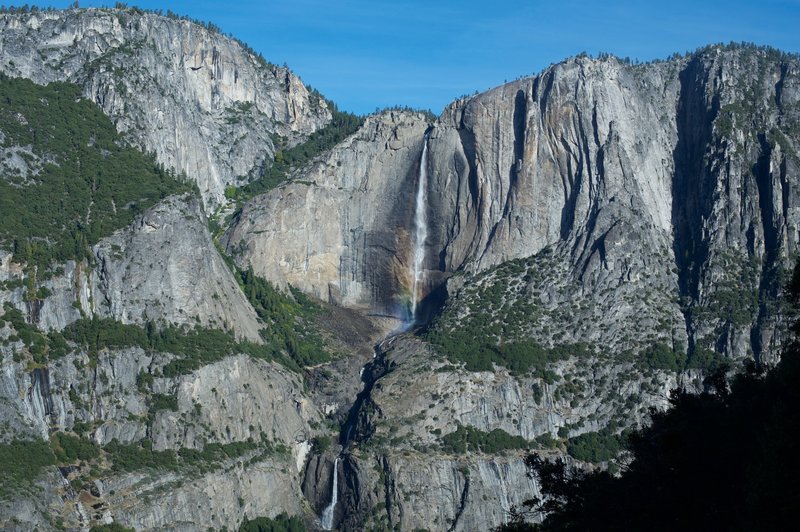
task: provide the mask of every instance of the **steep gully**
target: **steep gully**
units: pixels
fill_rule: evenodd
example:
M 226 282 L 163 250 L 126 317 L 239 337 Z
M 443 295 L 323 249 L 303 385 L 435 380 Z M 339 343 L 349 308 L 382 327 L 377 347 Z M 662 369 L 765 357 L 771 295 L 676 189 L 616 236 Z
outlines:
M 387 335 L 374 347 L 373 360 L 361 368 L 362 391 L 358 393 L 340 433 L 339 442 L 341 450 L 334 460 L 331 477 L 329 502 L 320 515 L 320 525 L 325 530 L 333 530 L 342 516 L 337 516 L 337 506 L 339 499 L 339 467 L 350 462 L 349 447 L 352 442 L 366 440 L 371 434 L 367 405 L 371 404 L 371 394 L 374 384 L 394 367 L 383 355 L 385 345 L 392 337 L 424 324 L 428 312 L 423 313 L 422 308 L 425 292 L 425 244 L 428 234 L 427 206 L 428 162 L 428 150 L 429 132 L 425 133 L 420 161 L 415 196 L 413 239 L 412 243 L 413 259 L 410 264 L 410 276 L 411 281 L 408 312 L 403 323 Z

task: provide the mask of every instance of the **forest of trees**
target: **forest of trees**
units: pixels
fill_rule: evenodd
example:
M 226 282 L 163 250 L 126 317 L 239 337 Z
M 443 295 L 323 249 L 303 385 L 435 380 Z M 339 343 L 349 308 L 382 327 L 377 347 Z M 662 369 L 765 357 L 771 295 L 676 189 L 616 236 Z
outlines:
M 4 149 L 0 182 L 0 246 L 13 250 L 15 261 L 42 268 L 71 259 L 82 259 L 99 239 L 129 224 L 137 214 L 169 195 L 193 190 L 192 186 L 165 169 L 151 156 L 145 155 L 122 140 L 111 122 L 97 105 L 81 97 L 80 88 L 73 84 L 56 82 L 43 87 L 25 79 L 10 78 L 0 74 L 0 121 L 3 125 L 0 147 Z

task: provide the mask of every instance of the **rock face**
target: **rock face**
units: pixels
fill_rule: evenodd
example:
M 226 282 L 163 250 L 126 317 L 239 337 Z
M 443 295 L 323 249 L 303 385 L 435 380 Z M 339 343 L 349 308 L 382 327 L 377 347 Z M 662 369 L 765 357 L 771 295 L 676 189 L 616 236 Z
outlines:
M 293 375 L 274 364 L 268 364 L 243 356 L 227 358 L 216 364 L 206 366 L 174 383 L 156 383 L 156 390 L 175 391 L 178 405 L 177 412 L 164 411 L 156 415 L 152 428 L 154 449 L 202 448 L 205 442 L 225 443 L 260 438 L 263 432 L 272 441 L 280 442 L 290 447 L 298 443 L 310 440 L 312 431 L 308 423 L 320 420 L 319 412 L 302 391 L 302 383 L 299 375 Z M 187 425 L 182 419 L 183 414 L 197 408 L 196 422 Z
M 180 325 L 198 325 L 234 331 L 239 337 L 259 342 L 259 320 L 212 242 L 199 202 L 189 195 L 169 198 L 147 211 L 129 227 L 102 241 L 94 248 L 97 266 L 91 274 L 92 312 L 102 317 L 110 317 L 125 323 L 142 324 L 148 320 L 163 321 Z
M 262 325 L 212 241 L 199 200 L 192 194 L 167 198 L 142 214 L 128 227 L 104 239 L 93 247 L 94 264 L 68 262 L 61 268 L 62 272 L 41 283 L 52 293 L 46 299 L 34 302 L 25 301 L 22 280 L 24 276 L 22 269 L 12 263 L 10 254 L 3 254 L 0 273 L 20 285 L 15 290 L 0 292 L 0 302 L 7 300 L 29 316 L 30 320 L 44 330 L 60 330 L 85 315 L 112 319 L 128 324 L 144 325 L 149 321 L 190 327 L 209 327 L 231 331 L 239 338 L 259 342 Z
M 486 529 L 505 519 L 520 494 L 536 494 L 515 451 L 450 455 L 441 442 L 460 425 L 487 433 L 497 430 L 528 440 L 572 437 L 608 426 L 646 423 L 648 407 L 665 408 L 671 388 L 702 389 L 701 370 L 671 371 L 641 363 L 645 346 L 659 343 L 693 360 L 712 352 L 735 360 L 753 356 L 767 361 L 778 353 L 783 319 L 777 304 L 784 272 L 797 252 L 800 163 L 800 66 L 794 57 L 748 47 L 712 47 L 685 58 L 644 65 L 579 58 L 551 67 L 535 78 L 523 79 L 451 105 L 431 128 L 415 127 L 419 147 L 428 131 L 427 241 L 424 265 L 427 293 L 444 287 L 449 297 L 437 326 L 457 328 L 474 316 L 491 314 L 508 342 L 527 338 L 547 347 L 585 343 L 595 347 L 585 356 L 572 355 L 548 364 L 549 375 L 514 375 L 502 369 L 473 373 L 438 357 L 427 345 L 403 335 L 381 346 L 380 358 L 364 371 L 365 386 L 344 428 L 340 500 L 335 522 L 345 529 L 399 525 L 401 529 Z M 279 253 L 271 253 L 283 228 L 294 227 L 324 204 L 342 205 L 336 183 L 348 184 L 352 174 L 330 163 L 322 186 L 319 163 L 298 174 L 296 181 L 251 202 L 226 235 L 226 245 L 241 263 L 276 281 L 287 281 L 339 304 L 385 312 L 384 299 L 339 297 L 351 293 L 337 277 L 299 268 L 324 258 L 330 272 L 351 261 L 354 245 L 348 242 L 347 216 L 327 211 L 325 224 L 314 232 L 295 233 Z M 396 293 L 408 275 L 412 246 L 395 246 L 370 257 L 356 279 L 372 284 L 371 293 Z M 417 190 L 421 149 L 405 151 L 406 185 L 371 179 L 370 184 L 386 183 L 386 194 L 368 188 L 350 193 L 347 205 L 388 197 L 392 205 L 400 187 L 408 205 Z M 383 135 L 360 149 L 379 165 L 393 149 Z M 307 470 L 324 489 L 309 496 L 322 505 L 330 482 L 325 468 L 318 465 Z M 396 240 L 408 239 L 409 215 L 393 228 Z M 350 154 L 345 142 L 327 157 L 331 162 Z M 518 301 L 526 303 L 521 318 L 505 319 Z M 395 278 L 370 273 L 394 271 Z M 518 259 L 513 268 L 497 268 Z M 389 114 L 371 120 L 394 120 Z
M 353 457 L 346 465 L 349 478 L 359 478 L 359 483 L 345 492 L 345 511 L 339 524 L 341 530 L 355 530 L 364 528 L 365 524 L 388 527 L 398 526 L 402 530 L 424 529 L 465 531 L 486 529 L 487 524 L 506 522 L 512 506 L 519 506 L 526 499 L 539 493 L 536 483 L 526 475 L 526 468 L 520 456 L 497 457 L 485 456 L 471 456 L 468 460 L 458 457 L 439 456 L 429 453 L 408 452 L 363 462 Z M 364 509 L 359 512 L 352 510 L 355 500 Z
M 774 274 L 797 249 L 798 159 L 794 154 L 798 130 L 798 62 L 791 58 L 775 59 L 763 50 L 710 48 L 684 60 L 641 66 L 582 59 L 554 67 L 538 77 L 501 87 L 473 100 L 457 103 L 445 113 L 443 134 L 468 163 L 466 172 L 453 164 L 435 173 L 441 183 L 432 198 L 451 198 L 445 187 L 457 175 L 461 190 L 476 189 L 469 202 L 442 204 L 447 230 L 442 233 L 446 269 L 479 269 L 508 259 L 531 255 L 554 243 L 579 293 L 598 301 L 600 292 L 611 289 L 615 294 L 659 288 L 690 301 L 683 308 L 672 302 L 673 313 L 684 311 L 688 341 L 738 357 L 769 352 L 775 315 L 753 303 L 753 292 L 772 299 L 780 289 Z M 720 316 L 718 307 L 731 298 L 743 298 L 741 313 Z M 636 322 L 641 312 L 632 305 L 628 311 L 610 313 L 615 321 Z M 454 239 L 444 239 L 455 228 L 463 228 Z M 601 319 L 594 322 L 602 329 L 611 324 Z
M 296 488 L 297 481 L 291 460 L 277 458 L 249 463 L 240 462 L 222 470 L 207 474 L 196 480 L 182 484 L 177 490 L 172 488 L 173 483 L 183 480 L 167 475 L 154 479 L 147 479 L 151 482 L 145 489 L 136 483 L 146 479 L 125 479 L 124 483 L 109 483 L 102 495 L 110 495 L 109 504 L 120 509 L 113 513 L 115 520 L 126 523 L 136 530 L 163 530 L 166 526 L 171 530 L 191 532 L 200 529 L 218 529 L 235 526 L 249 516 L 275 517 L 283 512 L 293 515 L 301 514 L 302 496 Z M 157 497 L 159 503 L 141 504 L 142 496 L 148 500 Z
M 12 362 L 11 351 L 22 349 L 19 341 L 0 347 L 4 367 L 0 380 L 0 400 L 5 426 L 17 435 L 48 437 L 51 431 L 77 429 L 77 422 L 93 428 L 92 439 L 101 445 L 113 441 L 134 446 L 144 437 L 150 438 L 156 450 L 202 449 L 204 444 L 262 441 L 270 442 L 269 453 L 258 447 L 240 456 L 166 471 L 147 469 L 105 475 L 80 493 L 68 487 L 74 470 L 62 470 L 62 477 L 43 480 L 44 496 L 21 493 L 19 501 L 4 501 L 0 520 L 16 515 L 23 529 L 36 523 L 47 529 L 51 526 L 40 522 L 43 514 L 60 514 L 67 526 L 79 528 L 113 520 L 141 530 L 237 527 L 246 515 L 274 516 L 282 512 L 301 513 L 300 468 L 314 428 L 322 418 L 305 393 L 299 376 L 271 363 L 239 355 L 203 367 L 193 373 L 171 378 L 155 377 L 150 385 L 142 385 L 141 375 L 158 374 L 172 358 L 171 354 L 149 353 L 139 348 L 102 352 L 92 366 L 86 353 L 75 353 L 57 361 L 48 368 L 28 372 L 23 364 Z M 175 397 L 175 410 L 153 408 L 153 394 Z M 8 329 L 0 329 L 0 336 L 6 345 Z
M 698 390 L 690 372 L 679 377 L 670 372 L 641 373 L 632 361 L 622 364 L 599 356 L 591 360 L 571 359 L 551 365 L 552 377 L 545 379 L 532 375 L 513 375 L 504 369 L 473 373 L 452 365 L 425 343 L 405 333 L 380 343 L 376 360 L 364 369 L 365 392 L 344 429 L 350 436 L 342 467 L 339 519 L 343 529 L 363 529 L 382 524 L 410 531 L 425 525 L 436 530 L 481 530 L 507 520 L 513 507 L 519 508 L 524 500 L 539 493 L 535 480 L 529 477 L 522 459 L 529 448 L 548 456 L 559 453 L 538 443 L 543 436 L 553 442 L 558 434 L 567 437 L 602 429 L 611 422 L 622 424 L 647 422 L 649 408 L 666 409 L 670 391 L 678 386 Z M 488 434 L 496 430 L 528 441 L 521 449 L 496 450 L 472 448 L 461 454 L 443 444 L 442 436 L 454 433 L 460 425 Z M 329 472 L 314 461 L 306 470 L 306 484 L 311 473 L 323 487 L 322 502 L 329 500 Z M 312 500 L 314 493 L 304 488 L 307 497 Z M 623 410 L 627 419 L 619 418 Z
M 273 136 L 278 135 L 296 141 L 326 124 L 332 118 L 324 101 L 309 92 L 292 71 L 266 63 L 232 39 L 192 22 L 128 9 L 87 9 L 0 15 L 0 71 L 11 76 L 27 77 L 38 83 L 69 80 L 83 87 L 85 95 L 99 105 L 131 143 L 155 154 L 165 166 L 187 174 L 198 185 L 206 206 L 215 206 L 224 200 L 224 188 L 257 172 L 274 157 Z
M 331 152 L 317 159 L 298 179 L 255 199 L 247 204 L 223 239 L 226 250 L 234 256 L 243 268 L 252 267 L 256 274 L 282 284 L 289 283 L 326 301 L 388 315 L 402 315 L 407 304 L 411 280 L 409 276 L 412 258 L 411 231 L 414 208 L 414 184 L 417 179 L 424 132 L 428 126 L 423 115 L 406 112 L 387 112 L 369 118 L 359 132 L 345 140 Z

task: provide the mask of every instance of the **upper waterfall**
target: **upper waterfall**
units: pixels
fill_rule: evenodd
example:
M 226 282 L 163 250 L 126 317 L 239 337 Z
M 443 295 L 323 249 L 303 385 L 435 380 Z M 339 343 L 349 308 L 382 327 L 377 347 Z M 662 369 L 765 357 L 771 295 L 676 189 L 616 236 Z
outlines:
M 412 276 L 413 282 L 411 292 L 410 322 L 416 319 L 417 308 L 421 298 L 423 269 L 425 256 L 425 243 L 428 235 L 427 216 L 427 171 L 428 133 L 424 137 L 422 154 L 420 159 L 419 176 L 415 205 L 413 244 L 414 254 Z

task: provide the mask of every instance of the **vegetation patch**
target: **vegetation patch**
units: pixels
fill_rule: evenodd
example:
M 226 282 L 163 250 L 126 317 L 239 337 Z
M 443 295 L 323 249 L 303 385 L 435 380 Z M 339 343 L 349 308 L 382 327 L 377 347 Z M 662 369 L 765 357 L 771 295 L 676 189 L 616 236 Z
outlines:
M 724 274 L 714 283 L 713 291 L 702 305 L 697 305 L 691 309 L 693 320 L 716 320 L 741 327 L 751 324 L 757 315 L 759 303 L 760 260 L 756 257 L 749 258 L 738 256 L 732 253 L 726 253 L 719 258 L 720 264 L 720 271 Z
M 437 347 L 438 351 L 452 362 L 463 362 L 468 371 L 492 371 L 495 365 L 506 367 L 514 374 L 534 373 L 551 383 L 557 378 L 547 367 L 554 362 L 572 357 L 588 357 L 594 353 L 589 345 L 578 343 L 555 343 L 548 346 L 534 338 L 533 327 L 543 331 L 542 320 L 563 319 L 536 303 L 537 287 L 546 281 L 545 272 L 556 267 L 549 249 L 534 257 L 509 261 L 479 276 L 470 276 L 454 302 L 446 307 L 424 334 L 426 339 Z
M 90 532 L 136 532 L 133 528 L 126 527 L 118 523 L 112 523 L 108 524 L 96 525 L 90 528 Z
M 20 164 L 15 172 L 10 165 L 4 165 L 0 185 L 0 245 L 14 252 L 14 261 L 45 269 L 54 263 L 87 257 L 91 246 L 101 238 L 129 224 L 137 214 L 169 195 L 192 190 L 191 186 L 158 164 L 152 156 L 145 155 L 122 140 L 111 122 L 96 104 L 82 98 L 80 88 L 73 84 L 56 82 L 43 87 L 25 79 L 9 78 L 0 74 L 0 121 L 2 128 L 0 151 L 14 150 L 28 158 L 27 170 Z
M 588 356 L 590 352 L 584 344 L 578 344 L 548 348 L 542 346 L 532 338 L 501 344 L 490 342 L 491 338 L 481 337 L 479 330 L 467 328 L 449 332 L 450 334 L 435 331 L 426 337 L 452 362 L 464 362 L 468 371 L 492 371 L 495 365 L 506 367 L 513 373 L 520 374 L 532 371 L 546 380 L 551 381 L 555 379 L 555 375 L 545 369 L 548 365 L 559 360 L 564 360 L 572 356 Z
M 172 377 L 191 372 L 203 366 L 237 354 L 245 354 L 264 360 L 274 360 L 297 372 L 304 366 L 330 360 L 330 355 L 324 347 L 322 339 L 308 325 L 322 309 L 298 290 L 292 290 L 292 297 L 278 291 L 270 283 L 247 272 L 236 272 L 243 289 L 266 326 L 261 332 L 265 344 L 237 340 L 231 333 L 216 329 L 196 327 L 192 329 L 149 322 L 143 327 L 119 322 L 108 318 L 83 318 L 72 323 L 61 332 L 43 333 L 33 325 L 27 323 L 22 312 L 6 302 L 0 317 L 14 328 L 16 333 L 8 341 L 21 340 L 30 352 L 36 364 L 44 365 L 65 355 L 77 347 L 83 349 L 94 362 L 101 350 L 138 347 L 155 352 L 170 353 L 177 356 L 162 369 L 163 376 Z
M 6 301 L 3 305 L 3 313 L 0 317 L 14 329 L 16 334 L 10 336 L 7 341 L 22 341 L 31 354 L 35 364 L 44 365 L 48 360 L 54 360 L 67 354 L 71 350 L 62 334 L 55 332 L 44 333 L 34 326 L 27 323 L 23 313 Z
M 80 461 L 89 461 L 97 457 L 99 451 L 97 445 L 89 440 L 63 432 L 57 432 L 51 438 L 51 446 L 59 463 L 74 463 Z
M 6 443 L 0 443 L 0 500 L 6 500 L 30 487 L 46 466 L 55 464 L 56 458 L 52 450 L 46 441 L 40 440 L 16 440 Z
M 691 356 L 687 362 L 687 368 L 694 369 L 701 369 L 705 375 L 710 375 L 716 373 L 721 369 L 726 371 L 730 366 L 730 361 L 718 353 L 710 349 L 696 346 Z
M 296 516 L 289 516 L 284 512 L 274 518 L 260 517 L 251 520 L 247 519 L 240 525 L 239 532 L 306 532 L 306 528 L 302 520 Z
M 662 370 L 674 372 L 679 372 L 684 369 L 686 362 L 686 355 L 681 351 L 676 351 L 672 348 L 663 342 L 655 342 L 641 353 L 637 361 L 641 367 L 652 370 Z
M 321 435 L 313 438 L 312 441 L 314 451 L 318 454 L 322 454 L 329 450 L 331 446 L 331 439 L 329 436 Z
M 79 488 L 87 480 L 108 472 L 123 473 L 143 470 L 182 471 L 201 474 L 214 470 L 222 462 L 256 452 L 256 458 L 277 454 L 286 454 L 290 451 L 282 444 L 274 444 L 263 433 L 260 440 L 251 440 L 224 444 L 208 443 L 201 449 L 187 449 L 156 451 L 152 449 L 152 441 L 147 439 L 133 444 L 122 444 L 115 440 L 102 447 L 84 437 L 64 432 L 57 432 L 51 436 L 50 442 L 39 440 L 24 441 L 20 440 L 0 444 L 0 500 L 9 498 L 30 486 L 46 466 L 59 465 L 85 464 L 90 467 L 81 468 L 82 476 L 72 482 Z
M 252 268 L 244 271 L 238 269 L 231 263 L 235 275 L 246 296 L 266 326 L 261 331 L 262 336 L 268 344 L 278 346 L 287 352 L 292 363 L 296 367 L 319 364 L 330 360 L 331 356 L 324 347 L 322 339 L 310 326 L 318 315 L 322 312 L 322 308 L 299 290 L 290 287 L 291 297 L 279 291 L 268 281 L 254 275 Z
M 360 128 L 363 123 L 363 118 L 351 113 L 340 111 L 333 102 L 325 100 L 332 115 L 332 120 L 327 125 L 311 134 L 304 142 L 291 147 L 287 146 L 286 139 L 279 136 L 274 136 L 273 141 L 277 150 L 272 165 L 260 176 L 255 180 L 237 190 L 225 191 L 229 198 L 242 202 L 276 187 L 285 181 L 291 172 L 301 167 L 318 155 L 330 149 Z M 311 99 L 324 100 L 319 93 L 311 88 Z
M 158 394 L 153 394 L 150 396 L 149 407 L 151 412 L 155 412 L 161 410 L 178 411 L 178 404 L 176 395 Z
M 465 454 L 467 450 L 488 453 L 495 453 L 515 449 L 526 449 L 536 446 L 521 436 L 513 436 L 501 429 L 495 429 L 490 432 L 485 432 L 469 426 L 458 425 L 457 430 L 441 437 L 441 447 L 444 452 L 456 454 Z
M 589 432 L 569 439 L 567 443 L 567 451 L 569 455 L 578 460 L 596 463 L 603 462 L 614 459 L 625 447 L 626 436 L 613 433 L 613 422 L 599 432 Z
M 237 354 L 247 354 L 259 359 L 286 361 L 276 346 L 255 344 L 251 342 L 238 342 L 231 333 L 215 329 L 201 328 L 188 329 L 169 325 L 160 328 L 153 322 L 148 322 L 145 327 L 125 324 L 109 319 L 94 318 L 79 320 L 66 327 L 62 333 L 65 338 L 86 350 L 91 358 L 95 358 L 102 349 L 117 349 L 129 347 L 139 347 L 156 352 L 170 353 L 178 356 L 161 369 L 164 377 L 173 377 L 191 372 L 203 366 Z M 147 377 L 143 377 L 137 382 L 145 386 Z
M 261 441 L 251 440 L 224 444 L 214 443 L 208 443 L 201 449 L 182 448 L 178 450 L 169 450 L 157 451 L 152 449 L 152 442 L 146 439 L 134 444 L 122 444 L 114 440 L 102 448 L 104 453 L 111 464 L 111 471 L 121 473 L 152 469 L 162 471 L 170 471 L 189 470 L 199 473 L 203 473 L 214 470 L 220 462 L 240 457 L 257 450 L 261 450 L 263 455 L 269 455 L 286 451 L 283 445 L 275 445 L 263 435 Z

